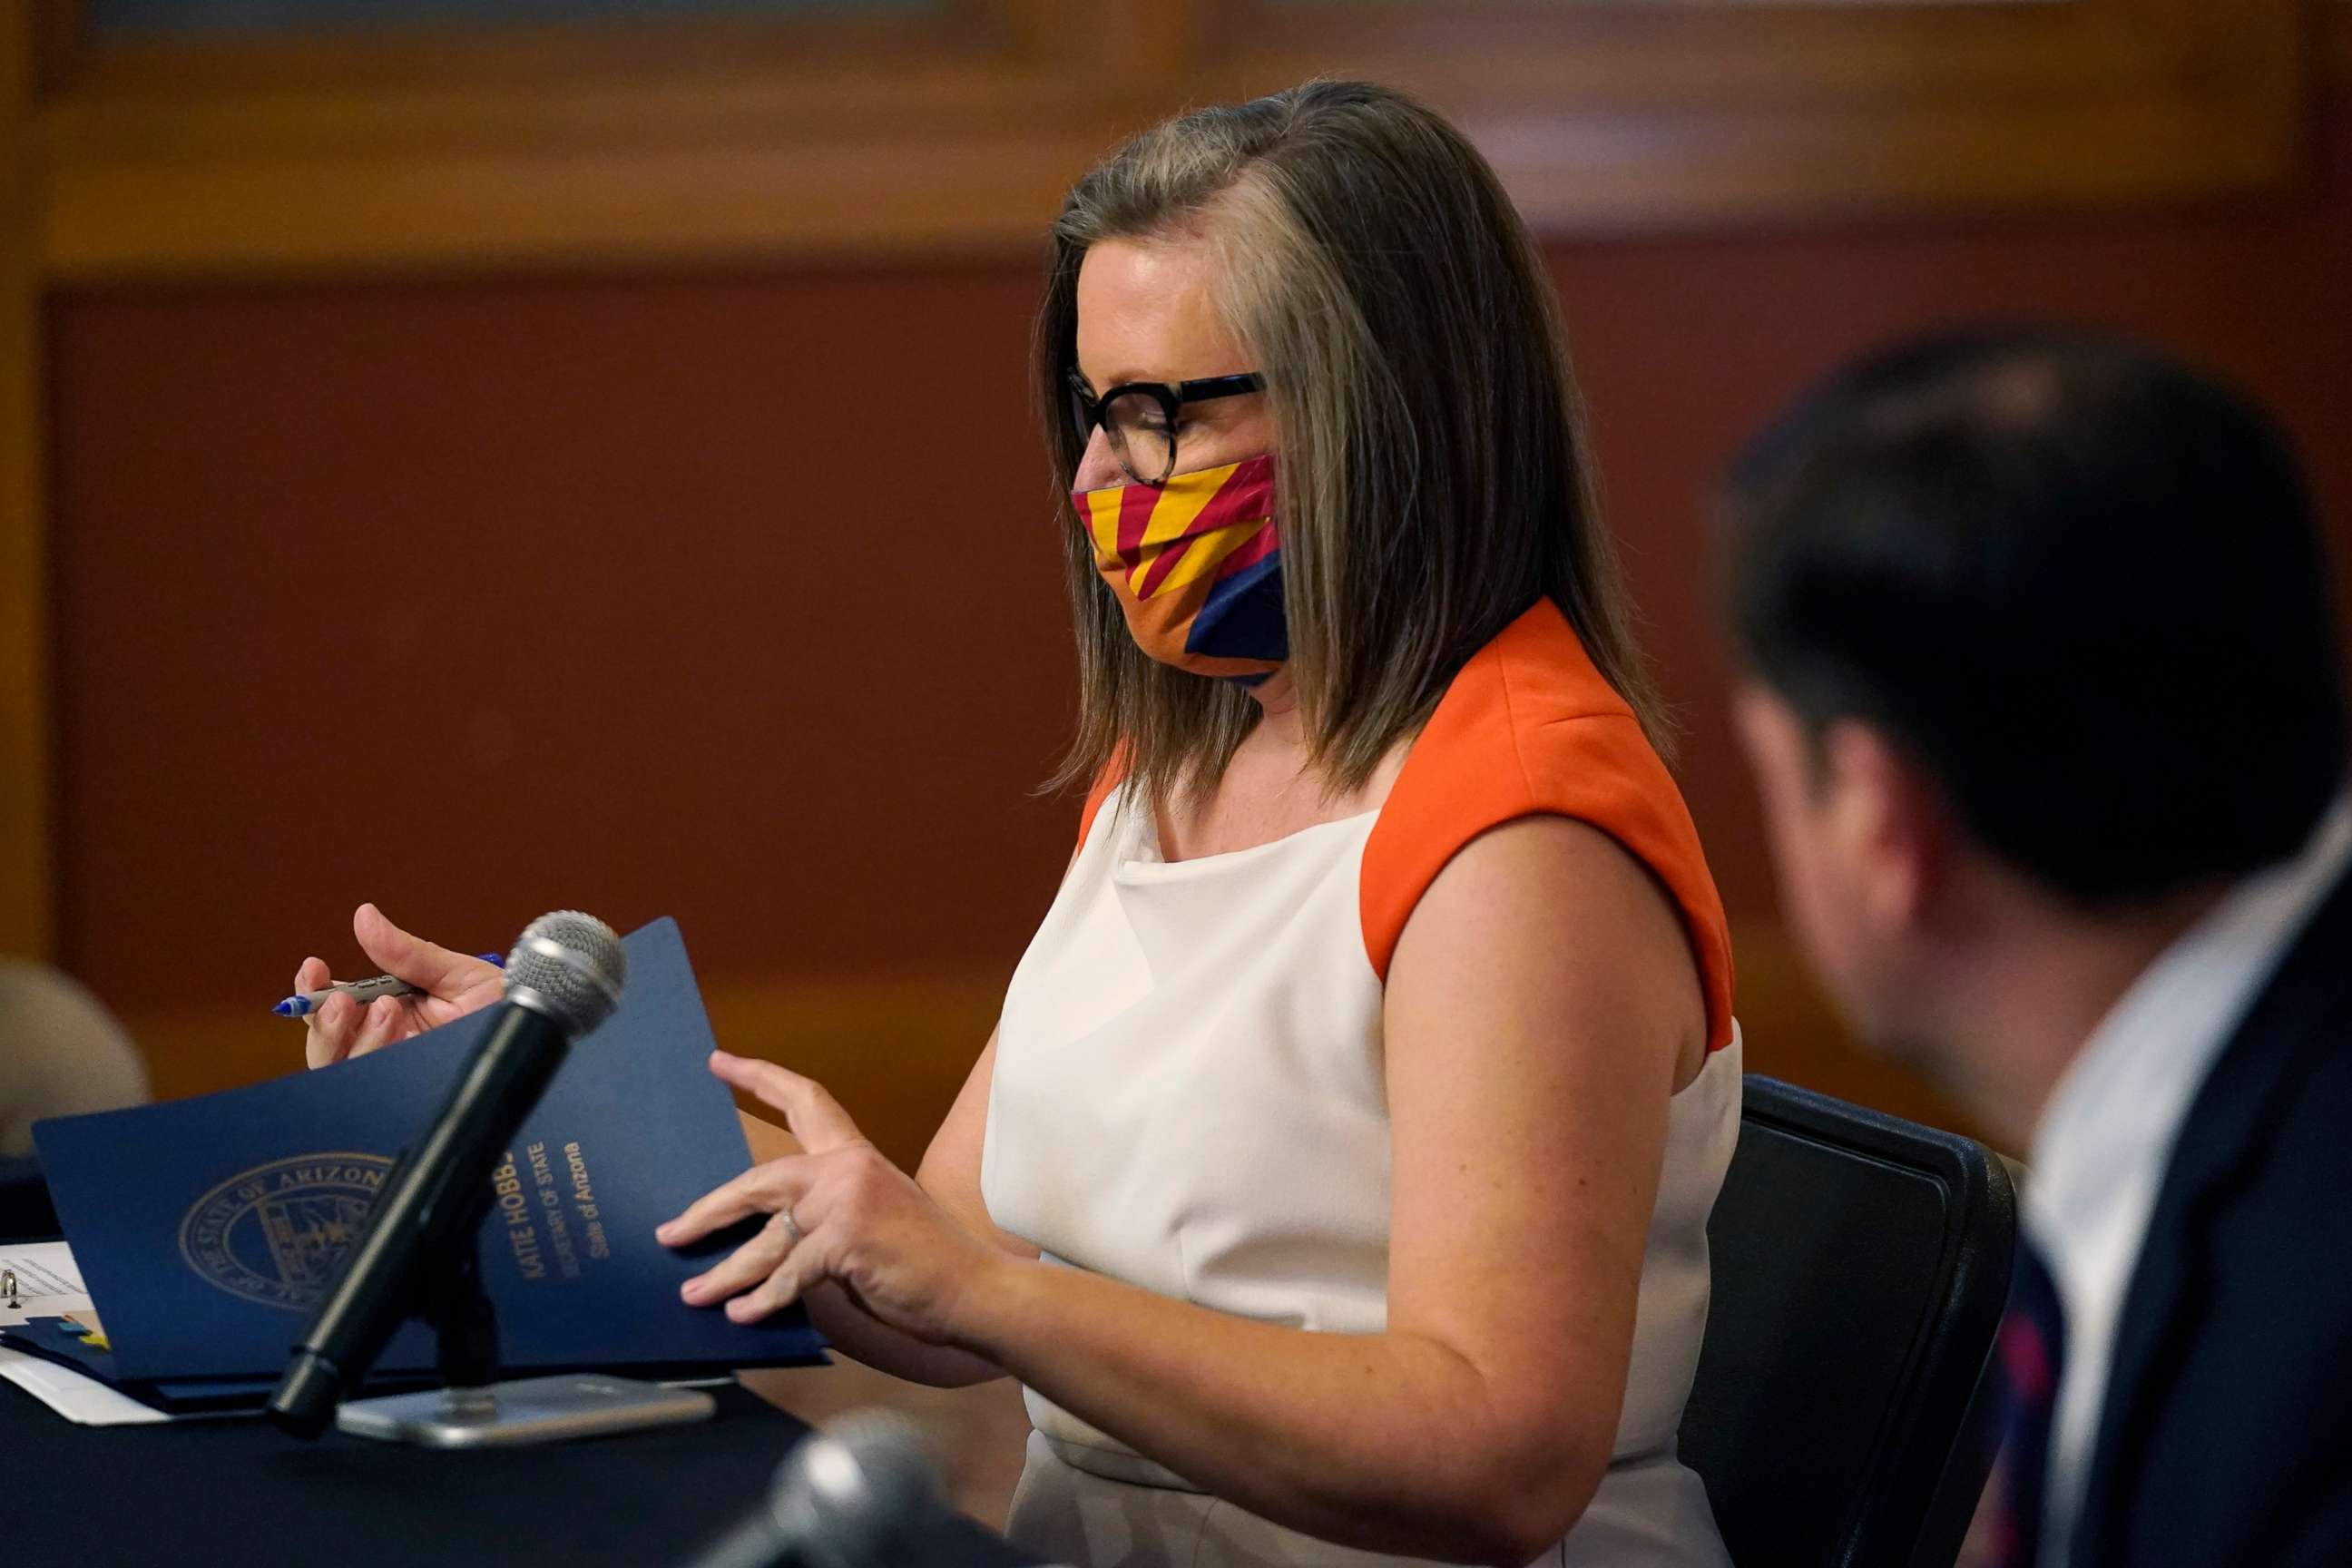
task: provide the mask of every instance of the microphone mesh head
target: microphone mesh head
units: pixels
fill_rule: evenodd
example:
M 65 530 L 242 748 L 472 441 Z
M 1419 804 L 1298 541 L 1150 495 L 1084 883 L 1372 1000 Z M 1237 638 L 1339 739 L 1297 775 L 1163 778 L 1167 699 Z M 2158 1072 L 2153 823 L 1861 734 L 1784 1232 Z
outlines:
M 614 930 L 595 917 L 575 910 L 558 910 L 541 916 L 526 928 L 508 961 L 506 986 L 509 994 L 526 988 L 538 995 L 569 1037 L 576 1038 L 596 1028 L 616 1008 L 626 974 L 626 953 Z
M 940 1553 L 927 1549 L 948 1509 L 945 1489 L 919 1427 L 893 1412 L 868 1410 L 853 1413 L 804 1440 L 787 1456 L 776 1477 L 771 1509 L 777 1526 L 811 1568 L 871 1568 L 935 1560 Z

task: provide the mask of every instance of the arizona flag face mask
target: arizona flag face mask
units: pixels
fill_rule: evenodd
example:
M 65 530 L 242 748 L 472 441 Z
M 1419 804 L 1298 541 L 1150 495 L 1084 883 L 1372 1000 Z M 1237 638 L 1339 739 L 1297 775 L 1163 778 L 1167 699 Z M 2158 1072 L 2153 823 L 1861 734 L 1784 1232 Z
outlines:
M 1174 475 L 1160 487 L 1134 484 L 1072 493 L 1076 514 L 1088 531 L 1097 568 L 1118 595 L 1133 637 L 1147 655 L 1189 672 L 1256 682 L 1288 658 L 1279 551 L 1275 524 L 1275 458 L 1269 454 L 1222 468 Z

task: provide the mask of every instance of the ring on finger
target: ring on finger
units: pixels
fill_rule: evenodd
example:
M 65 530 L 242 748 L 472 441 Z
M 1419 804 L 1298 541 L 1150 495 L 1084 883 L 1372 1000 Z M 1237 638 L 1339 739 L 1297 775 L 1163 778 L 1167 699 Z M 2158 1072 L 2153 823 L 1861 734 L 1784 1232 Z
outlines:
M 779 1215 L 787 1237 L 787 1248 L 797 1245 L 802 1238 L 803 1232 L 790 1208 L 780 1211 Z

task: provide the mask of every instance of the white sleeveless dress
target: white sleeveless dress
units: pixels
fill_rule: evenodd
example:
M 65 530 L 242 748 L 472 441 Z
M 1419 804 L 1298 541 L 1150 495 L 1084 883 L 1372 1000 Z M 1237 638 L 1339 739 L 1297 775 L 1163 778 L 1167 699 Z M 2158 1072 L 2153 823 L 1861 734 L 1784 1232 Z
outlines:
M 1052 907 L 1012 980 L 1002 1017 L 982 1159 L 982 1193 L 993 1222 L 1038 1246 L 1052 1265 L 1081 1268 L 1223 1312 L 1318 1332 L 1372 1333 L 1385 1327 L 1391 1152 L 1383 1074 L 1382 984 L 1366 953 L 1359 875 L 1377 813 L 1313 826 L 1263 847 L 1170 864 L 1160 856 L 1152 817 L 1120 787 L 1096 815 Z M 1709 1293 L 1706 1223 L 1738 1137 L 1741 1054 L 1737 1031 L 1672 1103 L 1663 1171 L 1640 1283 L 1635 1342 L 1612 1465 L 1585 1516 L 1539 1563 L 1640 1568 L 1719 1568 L 1727 1563 L 1700 1479 L 1675 1459 L 1675 1435 L 1700 1349 Z M 1233 1568 L 1260 1564 L 1378 1565 L 1409 1561 L 1325 1543 L 1215 1500 L 1030 1390 L 1034 1430 L 1008 1531 L 1021 1546 L 1078 1568 Z

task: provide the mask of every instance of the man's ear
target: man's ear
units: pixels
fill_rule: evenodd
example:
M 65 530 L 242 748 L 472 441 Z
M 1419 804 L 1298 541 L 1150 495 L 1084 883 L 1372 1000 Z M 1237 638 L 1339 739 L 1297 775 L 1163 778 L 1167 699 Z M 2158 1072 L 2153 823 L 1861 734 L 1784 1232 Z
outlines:
M 1947 889 L 1953 829 L 1948 805 L 1931 777 L 1878 729 L 1858 719 L 1843 719 L 1831 723 L 1819 739 L 1819 786 L 1836 850 L 1851 870 L 1850 884 L 1873 924 L 1883 931 L 1913 929 L 1930 922 Z

